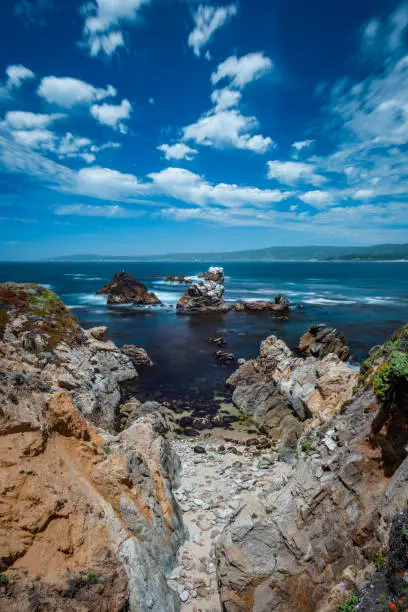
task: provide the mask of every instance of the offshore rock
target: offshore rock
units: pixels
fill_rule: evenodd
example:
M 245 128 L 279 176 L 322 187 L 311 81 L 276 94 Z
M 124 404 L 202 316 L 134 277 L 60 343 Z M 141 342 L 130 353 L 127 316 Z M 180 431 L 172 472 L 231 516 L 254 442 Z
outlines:
M 316 357 L 321 358 L 331 353 L 336 355 L 343 361 L 348 359 L 350 355 L 349 347 L 346 344 L 344 333 L 339 330 L 327 327 L 325 324 L 311 326 L 307 331 L 300 339 L 298 349 Z
M 211 266 L 207 271 L 198 275 L 199 277 L 209 281 L 212 281 L 217 283 L 221 283 L 223 284 L 225 279 L 223 266 L 221 267 Z
M 224 289 L 223 285 L 217 283 L 211 280 L 207 280 L 192 285 L 188 287 L 186 292 L 180 299 L 177 304 L 177 312 L 181 314 L 204 313 L 209 313 L 213 312 L 224 313 L 228 312 L 230 308 L 228 304 L 223 299 Z
M 190 278 L 185 277 L 185 275 L 173 276 L 167 276 L 165 279 L 166 282 L 175 282 L 188 284 L 192 284 L 192 279 Z
M 246 311 L 249 312 L 264 312 L 269 311 L 273 313 L 277 316 L 286 316 L 290 311 L 290 301 L 282 294 L 278 294 L 275 298 L 274 303 L 266 300 L 246 301 L 242 303 L 236 303 L 232 304 L 232 308 L 238 312 Z
M 107 295 L 107 304 L 114 304 L 132 303 L 138 305 L 160 305 L 162 301 L 152 292 L 148 292 L 147 287 L 142 283 L 136 281 L 134 275 L 124 271 L 122 271 L 115 274 L 112 281 L 108 283 L 96 293 Z

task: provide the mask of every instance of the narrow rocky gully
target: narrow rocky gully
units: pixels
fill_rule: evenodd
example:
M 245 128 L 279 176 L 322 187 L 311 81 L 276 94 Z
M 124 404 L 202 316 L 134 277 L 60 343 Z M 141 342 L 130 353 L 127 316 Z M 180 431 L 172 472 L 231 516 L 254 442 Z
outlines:
M 184 522 L 188 530 L 187 538 L 179 553 L 179 563 L 172 573 L 168 582 L 171 588 L 177 591 L 181 604 L 181 610 L 187 612 L 221 612 L 221 606 L 217 587 L 214 543 L 227 522 L 246 502 L 249 495 L 253 504 L 257 501 L 265 505 L 266 492 L 277 488 L 285 482 L 292 469 L 289 464 L 278 461 L 278 454 L 271 448 L 267 441 L 248 436 L 232 442 L 209 434 L 197 438 L 177 439 L 173 441 L 173 447 L 180 459 L 182 468 L 181 483 L 175 495 L 182 508 Z

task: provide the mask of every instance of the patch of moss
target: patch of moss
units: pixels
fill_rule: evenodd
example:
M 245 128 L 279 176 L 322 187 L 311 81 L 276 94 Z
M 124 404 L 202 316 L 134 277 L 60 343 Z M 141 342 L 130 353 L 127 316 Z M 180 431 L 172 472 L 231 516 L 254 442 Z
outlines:
M 3 573 L 0 573 L 0 584 L 7 585 L 9 581 L 9 579 L 7 575 Z

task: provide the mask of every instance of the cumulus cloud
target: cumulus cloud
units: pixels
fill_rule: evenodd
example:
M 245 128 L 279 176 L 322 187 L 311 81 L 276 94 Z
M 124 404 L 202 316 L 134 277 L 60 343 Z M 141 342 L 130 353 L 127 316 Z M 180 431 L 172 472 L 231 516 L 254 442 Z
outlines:
M 183 139 L 186 141 L 193 141 L 198 144 L 212 147 L 220 149 L 229 148 L 233 148 L 250 150 L 257 153 L 264 153 L 273 146 L 274 143 L 270 137 L 265 137 L 259 134 L 252 135 L 252 133 L 258 126 L 258 120 L 254 117 L 248 117 L 241 114 L 239 110 L 235 109 L 226 110 L 211 111 L 203 116 L 195 123 L 183 128 Z
M 127 218 L 133 216 L 134 213 L 118 205 L 101 205 L 72 204 L 70 205 L 63 205 L 59 206 L 54 209 L 54 214 L 62 216 L 76 216 L 95 217 L 118 218 Z
M 120 105 L 115 105 L 104 103 L 101 105 L 93 104 L 90 110 L 93 117 L 100 123 L 111 127 L 114 129 L 119 131 L 123 134 L 127 133 L 127 127 L 122 121 L 129 118 L 132 111 L 132 107 L 130 103 L 127 99 L 123 99 Z
M 73 190 L 80 193 L 106 199 L 121 200 L 130 200 L 136 196 L 146 191 L 146 187 L 140 183 L 136 176 L 124 173 L 111 169 L 98 166 L 93 166 L 80 169 L 77 174 Z
M 95 0 L 94 4 L 89 2 L 83 5 L 83 14 L 85 15 L 84 36 L 84 44 L 88 49 L 91 56 L 95 57 L 102 53 L 109 57 L 114 53 L 117 48 L 124 46 L 124 40 L 122 30 L 123 24 L 138 21 L 140 11 L 143 6 L 149 4 L 152 0 Z
M 316 141 L 312 139 L 308 139 L 306 140 L 293 142 L 291 146 L 294 150 L 294 152 L 293 156 L 296 160 L 298 158 L 300 153 L 305 149 L 309 149 L 314 143 Z
M 242 95 L 239 91 L 226 88 L 221 89 L 212 91 L 211 99 L 215 106 L 215 111 L 225 110 L 231 108 L 236 107 L 239 103 L 241 99 Z
M 274 179 L 283 184 L 291 185 L 301 181 L 317 186 L 323 184 L 327 179 L 316 171 L 316 167 L 314 164 L 308 163 L 289 161 L 282 161 L 275 160 L 267 162 L 267 177 L 270 179 Z
M 334 202 L 334 198 L 332 193 L 328 191 L 318 190 L 314 190 L 303 193 L 298 196 L 301 200 L 309 205 L 319 209 L 323 209 L 333 204 Z
M 13 130 L 12 134 L 14 138 L 18 143 L 31 148 L 46 150 L 52 150 L 54 147 L 55 135 L 51 131 L 44 129 L 33 129 L 29 130 Z
M 8 127 L 12 129 L 23 129 L 27 130 L 35 128 L 45 128 L 58 119 L 65 118 L 64 114 L 57 113 L 51 114 L 44 114 L 21 111 L 10 111 L 6 113 L 5 120 Z
M 224 79 L 230 80 L 230 86 L 241 89 L 251 82 L 260 78 L 272 70 L 273 66 L 273 62 L 262 53 L 251 53 L 239 58 L 235 56 L 231 56 L 219 65 L 216 70 L 211 76 L 211 81 L 214 86 Z
M 238 12 L 235 3 L 224 7 L 216 7 L 208 5 L 199 5 L 194 15 L 194 23 L 195 27 L 189 35 L 188 40 L 188 45 L 192 48 L 195 55 L 200 58 L 202 50 L 206 47 L 213 37 L 216 31 L 225 25 Z
M 198 151 L 188 146 L 183 143 L 176 143 L 173 145 L 163 144 L 157 147 L 157 149 L 163 152 L 165 159 L 170 160 L 180 160 L 184 159 L 188 160 L 192 160 Z
M 7 80 L 6 86 L 11 89 L 12 88 L 19 88 L 25 80 L 35 78 L 35 74 L 31 70 L 27 68 L 22 65 L 11 65 L 6 68 Z
M 272 203 L 280 202 L 289 197 L 290 193 L 274 190 L 265 190 L 254 187 L 244 187 L 233 184 L 220 183 L 213 185 L 199 175 L 182 168 L 168 168 L 160 172 L 148 175 L 160 192 L 185 202 L 202 206 L 207 204 L 211 204 L 229 207 L 233 207 L 246 205 L 261 206 Z
M 81 80 L 69 77 L 61 77 L 49 76 L 43 78 L 37 91 L 40 96 L 50 103 L 56 104 L 64 108 L 70 108 L 76 105 L 84 104 L 88 105 L 96 101 L 100 101 L 108 97 L 115 97 L 117 92 L 114 87 L 109 84 L 105 89 L 101 88 L 97 88 Z

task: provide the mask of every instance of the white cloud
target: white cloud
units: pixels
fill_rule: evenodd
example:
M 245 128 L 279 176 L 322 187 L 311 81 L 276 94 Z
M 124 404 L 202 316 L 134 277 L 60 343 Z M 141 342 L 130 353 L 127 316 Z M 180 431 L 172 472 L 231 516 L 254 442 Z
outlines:
M 170 160 L 174 159 L 176 160 L 180 160 L 184 159 L 188 160 L 192 160 L 194 156 L 199 152 L 183 143 L 177 143 L 173 145 L 164 144 L 157 147 L 157 149 L 163 152 L 165 159 Z
M 371 189 L 359 189 L 351 196 L 355 199 L 360 200 L 365 200 L 373 198 L 375 195 L 375 191 Z
M 125 174 L 115 170 L 98 166 L 93 166 L 88 168 L 83 168 L 78 171 L 73 191 L 84 194 L 105 199 L 122 200 L 130 200 L 146 190 L 146 186 L 138 182 L 137 177 L 131 174 Z
M 308 140 L 299 141 L 292 143 L 291 147 L 295 149 L 296 155 L 304 149 L 308 148 L 314 144 L 315 140 L 311 139 L 306 139 Z
M 58 119 L 64 118 L 66 115 L 57 113 L 51 114 L 42 114 L 23 111 L 10 111 L 6 113 L 5 120 L 9 128 L 16 129 L 22 129 L 45 128 Z
M 7 80 L 6 87 L 10 89 L 15 88 L 19 88 L 24 80 L 35 78 L 35 74 L 29 69 L 21 65 L 11 65 L 6 68 Z
M 96 35 L 90 36 L 89 41 L 90 55 L 94 57 L 98 56 L 102 52 L 106 54 L 107 56 L 111 56 L 119 47 L 123 47 L 125 44 L 122 32 L 120 31 L 113 31 L 105 35 Z
M 265 153 L 274 144 L 271 138 L 260 135 L 250 135 L 258 127 L 258 123 L 255 117 L 249 117 L 243 116 L 237 109 L 232 109 L 216 112 L 214 111 L 202 116 L 197 122 L 183 128 L 183 139 L 186 141 L 193 141 L 198 144 L 221 149 L 226 148 L 234 148 L 251 150 L 257 153 Z
M 242 95 L 239 91 L 229 89 L 228 87 L 223 89 L 212 91 L 211 99 L 215 106 L 215 111 L 225 110 L 231 108 L 236 107 L 239 103 L 241 99 Z
M 217 84 L 224 79 L 230 79 L 230 85 L 239 89 L 243 88 L 249 83 L 263 76 L 272 70 L 273 66 L 273 62 L 261 53 L 251 53 L 239 58 L 235 56 L 231 56 L 219 65 L 216 70 L 211 76 L 211 81 L 213 85 Z
M 54 103 L 64 108 L 70 108 L 78 104 L 90 104 L 96 101 L 100 101 L 106 98 L 115 96 L 117 92 L 113 86 L 109 85 L 105 89 L 101 88 L 97 88 L 83 81 L 74 78 L 49 76 L 42 79 L 41 83 L 38 89 L 38 94 L 50 103 Z
M 232 4 L 224 7 L 216 7 L 208 5 L 199 5 L 194 15 L 194 22 L 195 26 L 193 30 L 189 35 L 188 40 L 188 45 L 193 49 L 195 56 L 200 57 L 202 49 L 206 47 L 213 37 L 215 32 L 223 26 L 236 14 L 237 10 L 236 5 Z
M 65 215 L 74 216 L 96 217 L 117 218 L 127 218 L 133 216 L 133 213 L 118 205 L 104 205 L 100 206 L 96 205 L 74 204 L 70 205 L 63 205 L 59 206 L 54 209 L 54 214 L 62 216 L 67 216 Z
M 232 184 L 219 183 L 214 185 L 208 182 L 202 177 L 183 168 L 168 168 L 158 173 L 152 173 L 148 175 L 158 189 L 158 192 L 183 201 L 201 206 L 209 204 L 228 207 L 237 207 L 247 205 L 259 206 L 282 201 L 291 194 L 277 190 L 264 190 L 253 187 L 244 187 Z
M 333 204 L 334 202 L 334 198 L 332 193 L 328 191 L 318 190 L 312 190 L 304 193 L 298 196 L 302 201 L 314 207 L 319 209 L 324 208 Z
M 124 23 L 137 21 L 142 6 L 149 4 L 151 0 L 94 0 L 96 2 L 83 5 L 83 12 L 85 15 L 84 38 L 84 44 L 88 47 L 90 55 L 94 57 L 102 53 L 111 56 L 117 48 L 124 46 L 124 40 L 121 27 Z
M 32 129 L 30 130 L 15 130 L 11 132 L 15 140 L 20 144 L 31 148 L 49 150 L 54 148 L 55 135 L 51 131 L 44 129 Z
M 317 173 L 315 164 L 290 161 L 280 161 L 276 160 L 267 162 L 268 169 L 267 176 L 270 179 L 274 179 L 284 184 L 291 185 L 297 182 L 302 181 L 315 185 L 320 185 L 327 180 L 325 177 Z
M 127 133 L 127 126 L 121 121 L 129 118 L 132 110 L 132 107 L 130 103 L 127 99 L 123 99 L 120 105 L 113 105 L 105 103 L 101 105 L 93 104 L 90 110 L 93 117 L 100 123 L 111 127 L 114 129 L 118 130 L 123 134 Z

